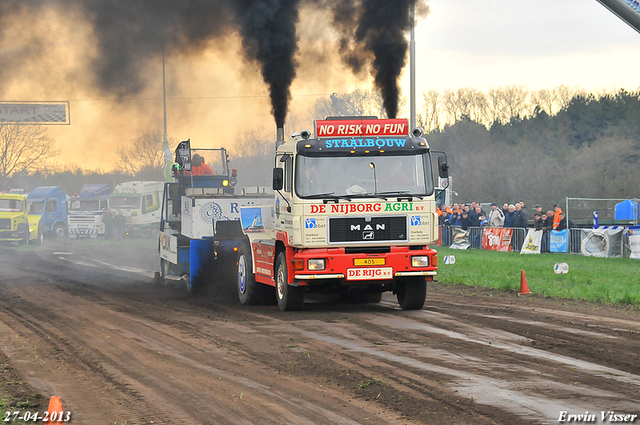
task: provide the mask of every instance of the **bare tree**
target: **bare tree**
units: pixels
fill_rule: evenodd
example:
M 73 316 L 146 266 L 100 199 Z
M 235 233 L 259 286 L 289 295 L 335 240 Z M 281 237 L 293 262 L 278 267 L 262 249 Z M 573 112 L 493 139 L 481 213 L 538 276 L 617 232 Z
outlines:
M 4 189 L 8 184 L 11 177 L 15 174 L 24 172 L 28 173 L 39 169 L 46 164 L 47 161 L 60 155 L 60 151 L 55 148 L 54 140 L 48 136 L 47 131 L 43 126 L 19 124 L 0 124 L 0 189 Z
M 531 103 L 534 109 L 537 105 L 541 110 L 544 110 L 549 116 L 554 115 L 557 111 L 557 107 L 559 108 L 560 103 L 555 95 L 553 90 L 547 89 L 541 89 L 531 93 Z
M 159 171 L 161 176 L 165 163 L 165 159 L 163 151 L 163 132 L 156 130 L 148 130 L 136 139 L 133 145 L 118 148 L 117 153 L 119 158 L 118 163 L 118 168 L 129 174 L 136 175 L 144 172 L 145 174 Z M 169 138 L 168 142 L 170 147 L 173 152 L 178 143 L 175 139 Z
M 387 116 L 383 106 L 382 96 L 378 91 L 357 89 L 349 93 L 340 94 L 334 93 L 328 98 L 324 98 L 318 99 L 310 109 L 310 115 L 316 119 L 320 119 L 330 116 L 376 116 L 382 118 Z M 406 100 L 400 99 L 399 110 Z
M 586 91 L 575 87 L 571 87 L 560 85 L 553 89 L 553 92 L 557 102 L 559 103 L 559 108 L 562 109 L 568 106 L 571 100 L 575 97 L 579 95 L 586 95 Z
M 475 122 L 484 123 L 487 114 L 488 104 L 486 95 L 482 92 L 474 88 L 463 87 L 454 92 L 450 90 L 445 90 L 443 98 L 443 106 L 450 119 L 454 122 L 460 121 L 462 117 L 466 117 Z
M 508 120 L 515 118 L 521 118 L 525 117 L 528 111 L 528 102 L 529 92 L 523 85 L 512 85 L 510 86 L 506 86 L 502 88 L 505 105 L 505 110 L 508 115 Z
M 491 88 L 488 93 L 487 98 L 488 107 L 487 108 L 487 118 L 491 123 L 498 122 L 502 123 L 506 121 L 508 115 L 506 111 L 505 104 L 504 94 L 502 90 L 497 88 Z
M 440 130 L 441 127 L 440 122 L 441 104 L 440 95 L 437 91 L 431 90 L 430 91 L 421 93 L 424 101 L 424 110 L 423 121 L 421 124 L 426 132 L 431 132 Z
M 243 158 L 260 157 L 258 158 L 270 157 L 273 153 L 273 149 L 275 149 L 275 138 L 273 134 L 270 135 L 268 131 L 263 127 L 260 127 L 251 129 L 242 134 L 240 138 L 236 139 L 233 149 L 231 151 L 236 158 Z

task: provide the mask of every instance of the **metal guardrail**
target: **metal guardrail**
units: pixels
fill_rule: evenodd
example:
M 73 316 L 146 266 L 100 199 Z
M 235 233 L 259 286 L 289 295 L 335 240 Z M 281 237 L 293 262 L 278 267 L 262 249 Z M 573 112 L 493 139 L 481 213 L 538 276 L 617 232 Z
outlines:
M 581 254 L 582 250 L 582 239 L 581 228 L 573 228 L 569 230 L 568 253 L 577 254 Z M 433 245 L 440 246 L 450 246 L 453 240 L 453 228 L 459 228 L 459 226 L 453 226 L 439 225 L 439 240 Z M 511 243 L 512 250 L 516 252 L 520 251 L 524 242 L 529 229 L 523 228 L 513 228 Z M 470 249 L 482 249 L 482 234 L 485 227 L 468 227 L 469 237 Z M 541 252 L 550 252 L 550 231 L 544 231 L 541 243 Z

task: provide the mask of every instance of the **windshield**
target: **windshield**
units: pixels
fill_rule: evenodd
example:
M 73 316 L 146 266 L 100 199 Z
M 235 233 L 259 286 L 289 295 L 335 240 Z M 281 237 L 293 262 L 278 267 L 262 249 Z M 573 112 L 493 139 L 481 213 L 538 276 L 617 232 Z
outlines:
M 296 194 L 301 197 L 312 197 L 322 195 L 344 196 L 389 195 L 411 195 L 424 196 L 433 194 L 433 183 L 430 157 L 428 153 L 419 155 L 385 156 L 366 157 L 362 156 L 338 157 L 298 156 L 296 163 Z
M 109 208 L 140 208 L 140 200 L 141 200 L 140 196 L 131 196 L 127 197 L 124 196 L 120 197 L 114 197 L 109 199 Z
M 0 199 L 0 212 L 22 212 L 23 210 L 23 205 L 22 201 L 15 199 Z
M 28 202 L 28 213 L 31 214 L 42 214 L 44 207 L 44 201 L 30 201 L 32 202 Z
M 69 202 L 69 211 L 100 211 L 100 201 L 96 199 L 97 200 L 83 200 L 77 199 Z

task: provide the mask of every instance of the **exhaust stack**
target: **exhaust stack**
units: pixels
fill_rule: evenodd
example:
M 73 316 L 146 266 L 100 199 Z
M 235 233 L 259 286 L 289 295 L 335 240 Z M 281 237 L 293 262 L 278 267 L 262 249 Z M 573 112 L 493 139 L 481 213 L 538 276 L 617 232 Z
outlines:
M 279 127 L 278 126 L 277 131 L 276 148 L 281 145 L 284 144 L 284 129 L 283 127 Z

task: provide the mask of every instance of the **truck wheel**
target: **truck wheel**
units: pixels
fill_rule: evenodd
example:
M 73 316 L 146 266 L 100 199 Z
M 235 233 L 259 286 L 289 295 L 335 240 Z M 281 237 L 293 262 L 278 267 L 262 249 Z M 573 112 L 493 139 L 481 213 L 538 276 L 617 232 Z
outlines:
M 276 273 L 275 277 L 276 283 L 276 289 L 277 301 L 279 308 L 283 311 L 288 311 L 299 310 L 304 303 L 304 295 L 303 288 L 288 285 L 288 273 L 285 253 L 281 251 L 276 260 Z
M 61 223 L 57 223 L 56 225 L 55 223 L 53 230 L 53 234 L 55 238 L 62 238 L 66 237 L 67 231 L 67 229 L 65 225 Z
M 244 244 L 239 250 L 237 261 L 236 274 L 237 291 L 239 300 L 242 305 L 252 305 L 263 304 L 265 300 L 265 289 L 262 284 L 255 282 L 255 276 L 252 269 L 252 261 L 250 256 L 248 247 Z
M 417 277 L 419 278 L 398 279 L 396 284 L 397 286 L 396 290 L 398 303 L 403 310 L 417 310 L 423 308 L 426 298 L 426 280 L 423 278 Z

